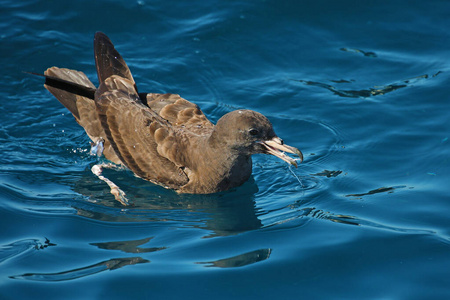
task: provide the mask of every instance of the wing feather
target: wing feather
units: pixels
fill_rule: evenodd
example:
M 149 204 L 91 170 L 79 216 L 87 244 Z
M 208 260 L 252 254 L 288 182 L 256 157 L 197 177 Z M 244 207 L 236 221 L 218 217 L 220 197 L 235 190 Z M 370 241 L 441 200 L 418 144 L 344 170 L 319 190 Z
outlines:
M 117 75 L 124 78 L 128 79 L 133 85 L 137 92 L 137 88 L 135 82 L 133 78 L 130 70 L 122 57 L 116 49 L 111 41 L 105 34 L 101 32 L 97 32 L 94 37 L 94 53 L 97 72 L 99 82 L 102 83 L 108 78 L 113 75 Z
M 98 114 L 108 139 L 121 161 L 138 176 L 147 180 L 172 188 L 178 188 L 189 181 L 187 176 L 176 162 L 168 157 L 162 156 L 158 149 L 172 148 L 177 141 L 176 132 L 171 129 L 169 122 L 150 109 L 141 102 L 132 82 L 119 76 L 111 76 L 102 83 L 96 93 L 96 105 Z
M 196 134 L 204 134 L 209 133 L 213 130 L 214 126 L 207 118 L 197 105 L 188 101 L 176 94 L 163 94 L 149 93 L 147 96 L 147 103 L 149 107 L 163 118 L 170 122 L 173 126 L 182 128 Z

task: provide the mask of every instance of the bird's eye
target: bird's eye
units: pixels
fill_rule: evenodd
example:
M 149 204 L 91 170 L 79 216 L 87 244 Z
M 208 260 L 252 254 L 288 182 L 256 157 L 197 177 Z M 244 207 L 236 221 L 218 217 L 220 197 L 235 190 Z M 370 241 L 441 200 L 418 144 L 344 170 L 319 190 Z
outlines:
M 249 130 L 249 134 L 253 136 L 255 136 L 259 134 L 259 131 L 256 129 L 253 128 Z

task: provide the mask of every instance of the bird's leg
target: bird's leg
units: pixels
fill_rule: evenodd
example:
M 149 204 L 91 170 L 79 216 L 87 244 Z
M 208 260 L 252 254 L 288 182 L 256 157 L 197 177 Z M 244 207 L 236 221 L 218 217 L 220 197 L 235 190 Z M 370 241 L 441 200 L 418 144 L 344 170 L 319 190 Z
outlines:
M 102 175 L 103 168 L 111 168 L 116 167 L 112 164 L 108 164 L 102 163 L 101 164 L 97 164 L 92 167 L 91 170 L 98 178 L 108 184 L 111 190 L 110 191 L 114 196 L 116 200 L 120 202 L 122 205 L 127 206 L 130 204 L 128 199 L 126 198 L 126 194 L 115 184 L 110 180 Z M 95 155 L 99 157 L 102 155 L 104 148 L 104 138 L 99 138 L 95 143 L 91 143 L 91 147 L 90 154 Z
M 130 203 L 126 196 L 125 192 L 122 191 L 117 185 L 107 178 L 102 175 L 103 168 L 111 168 L 116 166 L 113 166 L 115 165 L 102 163 L 103 164 L 97 164 L 92 167 L 91 170 L 99 179 L 105 182 L 109 186 L 111 190 L 110 189 L 111 194 L 113 194 L 116 200 L 120 202 L 122 205 L 126 206 L 130 205 Z

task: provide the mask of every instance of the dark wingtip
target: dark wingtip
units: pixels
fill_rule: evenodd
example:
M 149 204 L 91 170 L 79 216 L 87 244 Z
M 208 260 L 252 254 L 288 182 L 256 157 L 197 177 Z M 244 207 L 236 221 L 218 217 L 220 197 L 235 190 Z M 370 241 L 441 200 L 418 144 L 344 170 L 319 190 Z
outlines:
M 114 45 L 110 39 L 105 33 L 99 31 L 94 34 L 94 53 L 95 61 L 99 83 L 101 83 L 111 76 L 116 75 L 127 79 L 133 82 L 135 88 L 137 92 L 136 84 L 126 63 L 118 51 L 116 50 Z
M 103 32 L 99 31 L 97 31 L 94 36 L 94 44 L 96 40 L 97 41 L 101 39 L 103 39 L 109 42 L 110 44 L 111 42 L 111 41 L 107 35 Z

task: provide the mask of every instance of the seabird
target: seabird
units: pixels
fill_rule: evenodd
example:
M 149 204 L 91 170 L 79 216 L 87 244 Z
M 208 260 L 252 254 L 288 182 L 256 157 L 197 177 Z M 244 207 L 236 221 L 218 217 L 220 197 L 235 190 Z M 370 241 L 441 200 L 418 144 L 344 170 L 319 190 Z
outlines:
M 286 144 L 275 134 L 271 122 L 263 115 L 255 111 L 242 109 L 230 112 L 221 117 L 215 125 L 209 121 L 197 105 L 186 100 L 175 94 L 139 93 L 129 68 L 108 37 L 103 32 L 96 32 L 94 39 L 94 51 L 97 74 L 100 85 L 97 89 L 83 72 L 64 68 L 52 67 L 45 71 L 45 88 L 53 94 L 72 114 L 93 142 L 93 151 L 104 155 L 110 162 L 128 167 L 136 176 L 167 188 L 173 189 L 180 193 L 204 194 L 220 192 L 239 186 L 248 180 L 252 172 L 252 162 L 251 155 L 261 153 L 273 155 L 297 167 L 296 159 L 287 156 L 285 152 L 297 155 L 302 162 L 303 156 L 299 150 Z M 101 175 L 101 168 L 96 165 L 91 170 L 109 185 L 116 199 L 126 204 L 125 194 L 113 183 Z

